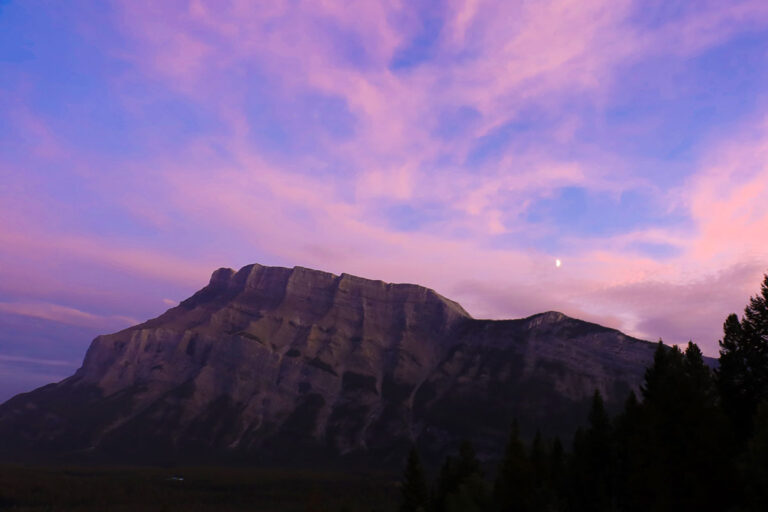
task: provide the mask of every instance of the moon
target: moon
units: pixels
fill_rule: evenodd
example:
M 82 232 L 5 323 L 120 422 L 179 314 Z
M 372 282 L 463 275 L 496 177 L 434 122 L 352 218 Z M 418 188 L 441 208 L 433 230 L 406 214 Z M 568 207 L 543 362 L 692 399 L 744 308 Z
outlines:
M 556 259 L 555 261 L 555 265 L 557 268 L 561 267 L 562 263 L 560 259 Z

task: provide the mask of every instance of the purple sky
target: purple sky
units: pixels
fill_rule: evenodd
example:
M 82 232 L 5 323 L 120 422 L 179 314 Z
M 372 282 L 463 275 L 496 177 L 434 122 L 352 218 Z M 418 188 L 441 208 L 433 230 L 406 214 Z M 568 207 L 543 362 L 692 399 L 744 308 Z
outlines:
M 0 0 L 0 400 L 73 373 L 92 337 L 156 316 L 204 285 L 214 268 L 252 263 L 310 267 L 397 282 L 418 282 L 460 302 L 476 317 L 511 318 L 554 309 L 648 339 L 679 343 L 692 339 L 713 356 L 726 314 L 741 310 L 768 268 L 768 1 L 573 0 L 430 2 L 321 1 L 59 2 Z

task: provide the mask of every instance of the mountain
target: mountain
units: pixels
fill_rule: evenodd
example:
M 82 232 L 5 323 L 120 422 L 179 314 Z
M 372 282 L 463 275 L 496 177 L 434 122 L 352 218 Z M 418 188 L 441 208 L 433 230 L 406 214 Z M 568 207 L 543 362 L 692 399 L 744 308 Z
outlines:
M 61 459 L 184 460 L 306 461 L 375 456 L 379 462 L 397 458 L 413 441 L 435 458 L 465 438 L 472 439 L 481 456 L 499 453 L 512 422 L 518 420 L 525 433 L 540 427 L 545 434 L 570 435 L 583 420 L 590 397 L 597 388 L 614 408 L 638 387 L 656 346 L 601 326 L 549 312 L 517 320 L 481 320 L 472 318 L 460 305 L 426 288 L 409 284 L 394 284 L 296 267 L 292 269 L 253 264 L 236 271 L 222 268 L 214 272 L 207 286 L 157 318 L 113 334 L 96 337 L 88 350 L 81 368 L 71 378 L 14 397 L 0 407 L 0 458 L 57 457 Z

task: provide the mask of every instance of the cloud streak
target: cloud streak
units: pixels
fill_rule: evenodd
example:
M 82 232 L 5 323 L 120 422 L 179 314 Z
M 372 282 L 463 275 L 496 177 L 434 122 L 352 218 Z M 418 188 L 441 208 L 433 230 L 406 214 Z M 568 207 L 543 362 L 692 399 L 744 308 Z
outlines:
M 0 363 L 22 363 L 47 366 L 77 367 L 78 363 L 67 361 L 45 359 L 15 356 L 0 355 Z
M 131 317 L 118 316 L 104 317 L 69 307 L 56 304 L 44 303 L 20 303 L 0 302 L 0 312 L 38 318 L 55 322 L 73 325 L 84 326 L 92 326 L 104 328 L 119 326 L 129 326 L 139 322 Z

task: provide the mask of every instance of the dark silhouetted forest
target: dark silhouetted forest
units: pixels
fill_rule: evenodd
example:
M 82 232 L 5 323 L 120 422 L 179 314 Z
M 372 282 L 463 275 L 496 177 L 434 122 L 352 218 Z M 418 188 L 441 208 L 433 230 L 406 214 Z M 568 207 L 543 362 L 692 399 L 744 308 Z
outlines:
M 622 411 L 613 417 L 606 412 L 601 395 L 595 391 L 585 428 L 578 430 L 566 450 L 559 439 L 544 440 L 538 433 L 529 445 L 521 441 L 516 424 L 512 426 L 508 442 L 494 479 L 485 474 L 469 442 L 464 442 L 456 456 L 447 458 L 432 483 L 428 481 L 415 449 L 411 451 L 403 478 L 400 512 L 454 512 L 495 511 L 501 512 L 726 511 L 763 512 L 768 510 L 768 276 L 764 278 L 760 294 L 750 299 L 741 320 L 733 313 L 725 321 L 717 370 L 709 369 L 697 344 L 690 342 L 684 350 L 659 343 L 652 366 L 648 368 L 638 396 L 631 392 Z

